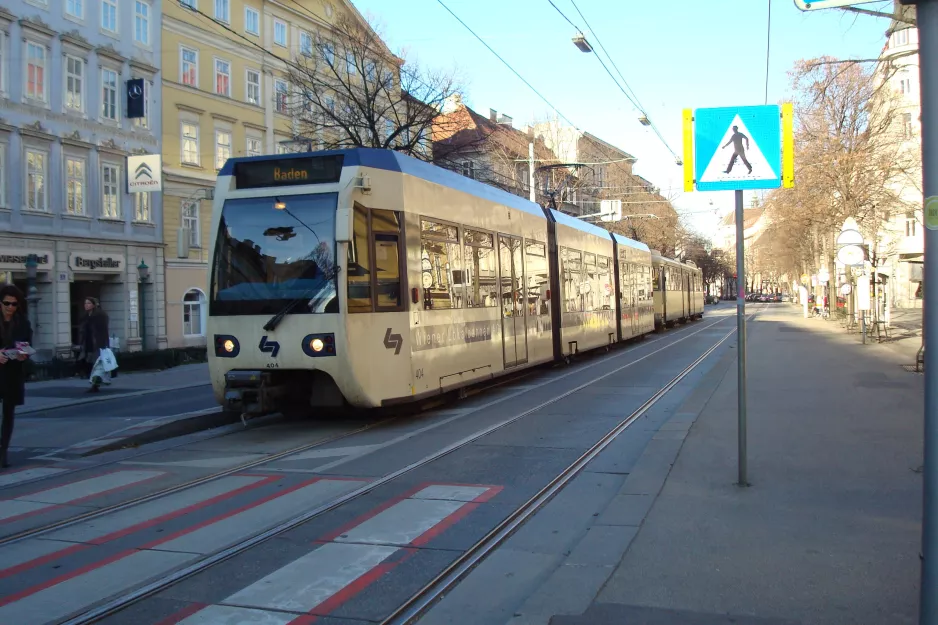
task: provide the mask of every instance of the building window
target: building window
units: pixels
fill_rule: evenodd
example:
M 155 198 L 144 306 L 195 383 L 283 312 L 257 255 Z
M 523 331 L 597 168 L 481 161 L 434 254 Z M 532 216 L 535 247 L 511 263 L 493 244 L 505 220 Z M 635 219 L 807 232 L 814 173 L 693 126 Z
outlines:
M 67 0 L 66 5 L 66 14 L 71 17 L 79 19 L 83 19 L 83 14 L 84 4 L 83 0 Z
M 144 117 L 133 118 L 132 122 L 135 128 L 148 129 L 148 115 L 150 108 L 148 99 L 152 84 L 150 81 L 144 81 L 144 93 L 143 97 L 145 98 L 144 107 Z
M 120 219 L 121 215 L 120 206 L 120 190 L 119 186 L 120 176 L 120 168 L 115 165 L 106 164 L 102 166 L 102 176 L 101 180 L 102 190 L 102 217 L 108 219 Z
M 906 138 L 910 138 L 913 136 L 913 132 L 912 117 L 911 113 L 903 113 L 903 133 Z
M 395 126 L 394 121 L 390 119 L 385 119 L 385 140 L 389 139 L 393 135 L 395 131 Z
M 190 247 L 200 247 L 200 222 L 199 218 L 200 208 L 200 204 L 199 200 L 184 200 L 181 206 L 181 216 L 182 226 L 188 230 Z
M 216 20 L 226 23 L 230 22 L 230 0 L 215 0 L 214 5 L 214 15 Z
M 66 158 L 66 213 L 72 215 L 85 215 L 84 197 L 85 177 L 85 164 L 84 160 L 76 158 Z
M 142 0 L 135 0 L 134 33 L 134 37 L 135 41 L 145 46 L 149 46 L 149 27 L 150 5 Z
M 83 77 L 84 63 L 83 59 L 74 56 L 66 55 L 66 82 L 65 105 L 66 109 L 73 112 L 83 112 Z
M 198 87 L 198 51 L 186 48 L 181 48 L 181 77 L 182 83 L 189 86 Z
M 0 206 L 6 207 L 5 180 L 6 182 L 5 167 L 7 161 L 6 154 L 7 146 L 4 144 L 0 144 Z
M 905 226 L 905 231 L 906 237 L 915 237 L 917 233 L 917 221 L 914 213 L 910 212 L 911 213 L 906 213 Z
M 118 22 L 117 13 L 118 9 L 117 4 L 117 0 L 101 0 L 101 28 L 112 33 L 116 33 L 118 28 Z
M 909 44 L 909 29 L 906 28 L 895 32 L 893 36 L 894 44 L 896 46 L 900 46 Z
M 150 219 L 151 193 L 147 192 L 139 192 L 134 194 L 134 220 L 138 222 L 149 223 Z
M 215 135 L 216 142 L 215 147 L 215 166 L 216 170 L 220 170 L 231 156 L 231 132 L 216 130 Z
M 216 93 L 220 95 L 230 96 L 230 63 L 224 60 L 216 59 L 215 64 Z
M 365 65 L 365 73 L 367 81 L 375 81 L 377 73 L 377 67 L 375 61 L 368 61 Z
M 26 97 L 32 100 L 43 103 L 47 102 L 47 91 L 46 87 L 47 75 L 45 71 L 47 63 L 47 51 L 45 46 L 32 42 L 26 42 L 27 62 L 27 74 Z
M 101 69 L 102 85 L 102 118 L 116 122 L 119 118 L 118 111 L 118 75 L 116 71 L 108 69 Z
M 304 56 L 311 57 L 313 53 L 313 42 L 312 37 L 309 33 L 305 32 L 300 32 L 300 51 Z
M 262 154 L 262 144 L 260 139 L 256 138 L 248 137 L 246 147 L 246 153 L 248 157 L 258 156 Z
M 189 336 L 200 336 L 204 335 L 203 322 L 203 309 L 205 298 L 204 294 L 198 289 L 190 289 L 185 295 L 183 299 L 183 315 L 184 335 Z
M 287 27 L 285 23 L 276 19 L 274 22 L 274 42 L 278 45 L 285 47 L 287 46 Z
M 47 210 L 47 199 L 46 187 L 48 162 L 46 153 L 34 150 L 27 150 L 26 155 L 27 165 L 26 208 L 30 210 L 44 211 Z
M 189 8 L 193 9 L 197 9 L 197 0 L 179 0 L 180 4 Z
M 289 97 L 289 90 L 286 82 L 282 80 L 276 80 L 275 87 L 276 94 L 275 95 L 275 107 L 277 112 L 285 114 L 288 113 Z
M 246 101 L 252 104 L 259 105 L 260 103 L 260 72 L 255 70 L 248 69 L 246 72 Z
M 335 60 L 335 49 L 333 43 L 326 42 L 321 45 L 321 53 L 323 61 L 330 67 L 334 66 Z
M 346 67 L 348 75 L 355 75 L 357 72 L 356 59 L 354 53 L 349 50 L 346 54 Z
M 199 131 L 197 123 L 187 122 L 183 122 L 181 126 L 182 160 L 183 163 L 194 165 L 199 165 Z
M 259 35 L 259 12 L 252 7 L 246 6 L 245 9 L 245 31 L 250 34 L 255 35 Z
M 463 161 L 461 164 L 461 172 L 463 176 L 470 178 L 474 178 L 475 171 L 474 170 L 474 163 L 471 161 Z

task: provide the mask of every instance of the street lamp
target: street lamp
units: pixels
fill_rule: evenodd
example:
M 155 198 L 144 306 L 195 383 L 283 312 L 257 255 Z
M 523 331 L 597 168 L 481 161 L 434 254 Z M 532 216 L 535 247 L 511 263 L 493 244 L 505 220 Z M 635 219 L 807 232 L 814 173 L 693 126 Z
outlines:
M 149 283 L 149 268 L 142 258 L 137 268 L 139 281 L 140 302 L 139 317 L 139 325 L 141 341 L 141 350 L 145 352 L 146 346 L 146 310 L 145 285 Z
M 38 331 L 38 316 L 37 305 L 41 298 L 38 295 L 38 290 L 35 284 L 37 276 L 38 264 L 38 255 L 33 253 L 28 255 L 25 263 L 27 278 L 27 291 L 28 313 L 32 330 L 35 335 Z
M 585 53 L 591 53 L 593 50 L 583 34 L 579 31 L 572 39 L 575 46 L 581 51 Z

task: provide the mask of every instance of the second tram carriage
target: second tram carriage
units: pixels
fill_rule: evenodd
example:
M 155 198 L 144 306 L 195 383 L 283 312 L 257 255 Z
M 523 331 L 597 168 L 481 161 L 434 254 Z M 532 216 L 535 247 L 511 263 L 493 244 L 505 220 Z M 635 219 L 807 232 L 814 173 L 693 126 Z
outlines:
M 428 397 L 521 368 L 566 359 L 582 352 L 644 335 L 655 330 L 661 292 L 661 324 L 702 316 L 703 299 L 700 269 L 663 258 L 645 245 L 414 158 L 388 150 L 356 149 L 230 159 L 219 173 L 213 207 L 211 276 L 208 326 L 210 371 L 216 399 L 228 408 L 254 414 L 292 407 L 338 406 L 375 407 Z

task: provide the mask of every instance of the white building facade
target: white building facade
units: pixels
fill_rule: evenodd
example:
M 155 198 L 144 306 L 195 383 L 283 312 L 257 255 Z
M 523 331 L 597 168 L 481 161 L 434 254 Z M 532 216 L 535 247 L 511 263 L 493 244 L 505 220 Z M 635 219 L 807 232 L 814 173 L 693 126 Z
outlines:
M 8 0 L 0 11 L 0 283 L 14 283 L 26 292 L 33 285 L 34 343 L 41 359 L 71 358 L 77 340 L 85 297 L 97 297 L 110 318 L 109 330 L 123 351 L 141 349 L 141 320 L 145 318 L 148 350 L 165 344 L 161 200 L 160 193 L 127 193 L 127 157 L 136 154 L 160 154 L 160 110 L 161 0 Z M 146 99 L 146 117 L 127 119 L 129 94 Z M 25 262 L 32 253 L 37 256 L 36 279 L 30 283 Z M 142 260 L 150 269 L 149 283 L 140 285 L 137 268 Z M 143 94 L 127 86 L 131 79 L 143 79 Z

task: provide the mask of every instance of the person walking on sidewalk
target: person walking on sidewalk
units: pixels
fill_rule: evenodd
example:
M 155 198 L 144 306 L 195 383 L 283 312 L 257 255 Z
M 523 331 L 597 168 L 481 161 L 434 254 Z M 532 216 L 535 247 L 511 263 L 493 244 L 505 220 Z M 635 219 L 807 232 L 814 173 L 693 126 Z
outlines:
M 21 291 L 13 285 L 5 285 L 0 290 L 0 300 L 2 308 L 0 315 L 0 350 L 0 401 L 2 401 L 2 427 L 0 427 L 0 467 L 9 468 L 8 455 L 8 448 L 12 437 L 15 407 L 24 403 L 25 397 L 25 373 L 23 363 L 28 357 L 23 352 L 14 357 L 9 357 L 7 353 L 18 348 L 17 343 L 32 343 L 32 329 L 26 314 L 25 299 Z
M 84 302 L 84 307 L 86 314 L 82 322 L 79 334 L 80 344 L 79 361 L 84 368 L 87 376 L 91 375 L 94 365 L 99 358 L 101 348 L 109 348 L 109 339 L 108 316 L 101 308 L 98 300 L 93 297 L 87 297 Z M 98 392 L 102 379 L 96 375 L 92 380 L 92 385 L 87 392 Z

